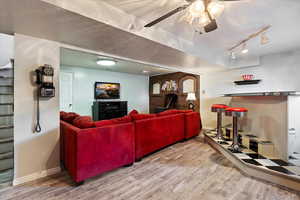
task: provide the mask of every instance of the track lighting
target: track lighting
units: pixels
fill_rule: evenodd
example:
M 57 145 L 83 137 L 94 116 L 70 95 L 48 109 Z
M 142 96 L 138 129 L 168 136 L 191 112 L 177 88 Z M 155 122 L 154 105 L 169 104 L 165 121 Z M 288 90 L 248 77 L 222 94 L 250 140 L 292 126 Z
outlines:
M 231 53 L 235 51 L 238 51 L 235 49 L 240 49 L 241 47 L 241 51 L 240 52 L 244 54 L 248 53 L 250 51 L 247 48 L 247 42 L 248 42 L 253 39 L 257 37 L 260 37 L 260 41 L 261 45 L 262 45 L 266 44 L 270 42 L 270 40 L 266 35 L 266 31 L 271 28 L 271 25 L 269 25 L 262 28 L 258 31 L 252 34 L 251 34 L 246 38 L 242 40 L 233 46 L 231 48 L 227 49 L 230 54 L 231 59 L 235 59 L 232 57 L 236 57 Z
M 243 43 L 242 51 L 240 51 L 244 54 L 248 53 L 249 51 L 246 46 L 246 43 Z
M 236 55 L 235 52 L 231 52 L 230 55 L 232 60 L 235 60 L 236 59 Z
M 261 35 L 261 45 L 264 45 L 269 43 L 270 41 L 266 34 L 266 32 L 263 32 Z

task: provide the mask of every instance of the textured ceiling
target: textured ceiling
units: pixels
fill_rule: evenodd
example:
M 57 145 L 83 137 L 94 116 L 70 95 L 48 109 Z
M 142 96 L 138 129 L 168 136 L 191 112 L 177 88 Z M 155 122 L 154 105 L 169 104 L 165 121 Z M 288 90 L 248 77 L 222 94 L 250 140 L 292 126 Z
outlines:
M 203 73 L 222 70 L 221 66 L 211 65 L 195 56 L 183 52 L 176 49 L 123 30 L 86 16 L 39 0 L 2 0 L 0 8 L 0 32 L 11 34 L 16 33 L 57 41 L 61 43 L 77 47 L 93 51 L 103 55 L 108 55 L 113 57 L 124 58 L 148 65 L 161 67 L 191 73 Z M 92 10 L 88 7 L 88 13 L 94 12 L 99 14 L 98 9 Z M 74 5 L 75 1 L 67 1 L 65 2 Z M 77 3 L 86 3 L 86 1 L 77 0 Z M 109 14 L 115 14 L 115 12 L 109 12 Z
M 124 60 L 120 59 L 113 58 L 80 51 L 63 48 L 61 51 L 61 64 L 62 66 L 71 67 L 84 67 L 97 69 L 102 70 L 117 72 L 127 73 L 134 74 L 151 76 L 161 74 L 176 72 L 175 70 L 168 69 L 156 67 L 149 65 Z M 107 59 L 114 60 L 117 62 L 115 66 L 105 66 L 97 65 L 96 63 L 98 59 Z M 143 71 L 147 71 L 146 73 Z
M 232 46 L 249 35 L 257 31 L 264 26 L 268 25 L 272 26 L 267 35 L 271 42 L 265 46 L 261 46 L 257 38 L 249 42 L 249 56 L 257 55 L 258 56 L 274 53 L 297 49 L 300 47 L 300 30 L 298 26 L 300 17 L 300 0 L 243 0 L 233 2 L 225 2 L 225 12 L 216 20 L 218 21 L 219 29 L 211 33 L 200 35 L 194 32 L 190 25 L 184 23 L 179 20 L 183 13 L 182 12 L 156 25 L 154 28 L 161 28 L 178 36 L 187 40 L 192 41 L 195 45 L 199 45 L 207 47 L 207 51 L 220 54 L 227 54 L 226 49 Z M 101 0 L 125 12 L 135 16 L 139 19 L 143 21 L 149 22 L 175 8 L 186 3 L 182 0 L 161 0 L 157 1 L 147 0 Z

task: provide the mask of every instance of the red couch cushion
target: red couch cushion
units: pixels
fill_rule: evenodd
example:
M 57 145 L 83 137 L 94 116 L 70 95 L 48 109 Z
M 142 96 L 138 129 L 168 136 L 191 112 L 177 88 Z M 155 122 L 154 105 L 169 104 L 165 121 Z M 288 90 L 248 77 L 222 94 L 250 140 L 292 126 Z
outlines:
M 135 155 L 137 160 L 148 154 L 158 150 L 164 147 L 177 142 L 184 139 L 184 114 L 175 114 L 177 115 L 164 116 L 135 121 Z
M 163 112 L 156 114 L 159 116 L 164 116 L 173 114 L 177 114 L 180 113 L 179 110 L 173 109 L 169 109 L 171 110 L 167 110 Z
M 186 139 L 199 135 L 200 132 L 202 128 L 200 113 L 198 112 L 190 112 L 185 114 L 185 137 Z
M 156 114 L 134 114 L 136 115 L 132 115 L 132 119 L 135 120 L 140 120 L 145 119 L 152 118 L 156 117 Z
M 113 121 L 114 125 L 115 124 L 127 123 L 132 122 L 132 117 L 130 116 L 126 116 L 122 117 L 113 119 L 110 120 Z
M 72 112 L 68 112 L 70 113 L 66 113 L 63 117 L 63 120 L 67 122 L 72 124 L 74 119 L 79 116 L 81 115 L 77 115 L 79 114 Z
M 132 122 L 132 117 L 128 116 L 123 116 L 125 117 L 116 118 L 109 120 L 103 120 L 95 122 L 95 126 L 97 127 L 101 127 L 110 125 L 119 124 Z
M 112 125 L 115 123 L 111 120 L 102 120 L 100 121 L 96 121 L 95 124 L 96 127 L 100 127 Z
M 82 129 L 87 128 L 91 128 L 95 127 L 95 124 L 90 116 L 78 116 L 80 117 L 76 117 L 73 121 L 73 125 L 77 127 Z
M 189 113 L 193 112 L 193 110 L 178 110 L 179 113 Z
M 129 113 L 129 117 L 130 116 L 134 115 L 139 114 L 137 110 L 133 109 L 135 110 L 133 110 Z

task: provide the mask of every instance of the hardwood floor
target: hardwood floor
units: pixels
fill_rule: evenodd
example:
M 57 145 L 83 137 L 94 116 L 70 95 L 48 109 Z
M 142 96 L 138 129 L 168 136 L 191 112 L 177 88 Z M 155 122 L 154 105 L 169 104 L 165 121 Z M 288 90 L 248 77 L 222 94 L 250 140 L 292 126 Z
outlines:
M 221 155 L 216 152 L 209 145 L 202 142 L 202 138 L 197 138 L 184 143 L 179 143 L 165 149 L 145 158 L 140 162 L 128 168 L 122 168 L 88 180 L 81 187 L 74 187 L 73 183 L 67 175 L 63 173 L 41 180 L 15 187 L 9 187 L 0 190 L 0 199 L 29 200 L 37 200 L 52 199 L 63 200 L 67 199 L 108 200 L 200 200 L 248 200 L 252 199 L 259 200 L 289 200 L 300 199 L 300 193 L 295 192 L 282 189 L 276 186 L 247 177 L 242 174 L 227 160 Z

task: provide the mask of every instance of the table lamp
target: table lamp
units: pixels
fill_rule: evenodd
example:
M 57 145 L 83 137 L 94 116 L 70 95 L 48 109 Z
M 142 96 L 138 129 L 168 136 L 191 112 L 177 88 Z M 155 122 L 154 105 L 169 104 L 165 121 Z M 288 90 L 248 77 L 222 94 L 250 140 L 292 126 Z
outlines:
M 194 110 L 195 106 L 195 104 L 193 103 L 196 99 L 196 97 L 195 93 L 188 93 L 186 100 L 188 101 L 188 109 Z

